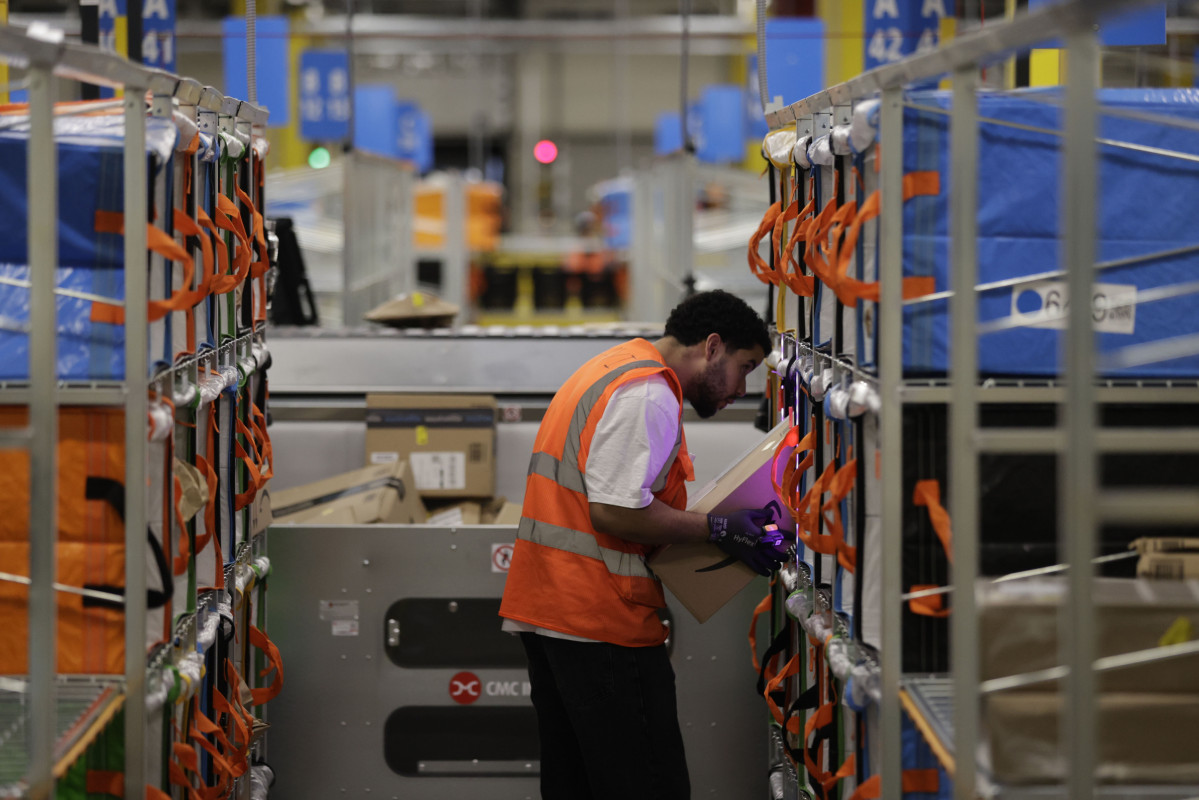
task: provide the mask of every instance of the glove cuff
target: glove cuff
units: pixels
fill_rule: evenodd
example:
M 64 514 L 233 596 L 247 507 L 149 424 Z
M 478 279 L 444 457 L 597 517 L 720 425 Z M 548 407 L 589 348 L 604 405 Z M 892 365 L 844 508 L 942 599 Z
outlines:
M 716 542 L 725 537 L 728 532 L 728 517 L 717 514 L 707 514 L 709 534 L 708 538 L 709 542 Z

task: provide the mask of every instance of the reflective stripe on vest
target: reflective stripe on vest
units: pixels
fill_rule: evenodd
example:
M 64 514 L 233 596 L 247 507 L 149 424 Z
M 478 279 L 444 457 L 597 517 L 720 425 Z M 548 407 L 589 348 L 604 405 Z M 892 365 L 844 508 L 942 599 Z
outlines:
M 607 372 L 581 395 L 572 415 L 570 426 L 565 438 L 562 460 L 544 452 L 536 452 L 531 456 L 528 474 L 543 477 L 566 489 L 586 495 L 584 476 L 578 465 L 578 455 L 583 431 L 596 404 L 613 381 L 632 370 L 648 368 L 660 370 L 664 366 L 661 362 L 647 359 L 627 363 Z M 595 536 L 591 533 L 554 525 L 522 516 L 518 530 L 518 537 L 534 543 L 603 561 L 611 574 L 657 580 L 640 555 L 600 546 Z M 673 463 L 680 447 L 682 432 L 681 424 L 674 449 L 668 463 Z
M 518 538 L 540 545 L 603 561 L 610 574 L 638 578 L 656 579 L 640 554 L 625 552 L 601 546 L 593 534 L 522 517 L 518 531 Z
M 575 488 L 565 481 L 576 482 L 579 487 L 583 486 L 583 476 L 578 467 L 578 455 L 581 444 L 581 436 L 592 410 L 610 384 L 618 378 L 631 370 L 643 368 L 663 369 L 663 362 L 651 360 L 641 360 L 628 363 L 612 369 L 594 383 L 581 395 L 573 413 L 570 426 L 565 438 L 562 458 L 557 471 L 561 475 L 568 473 L 564 480 L 554 479 L 559 485 L 569 489 Z M 584 491 L 580 488 L 575 491 Z

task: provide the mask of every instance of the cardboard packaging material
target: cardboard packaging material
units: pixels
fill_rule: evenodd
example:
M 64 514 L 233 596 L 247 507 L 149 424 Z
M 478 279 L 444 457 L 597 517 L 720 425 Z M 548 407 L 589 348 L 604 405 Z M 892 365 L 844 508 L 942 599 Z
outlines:
M 377 322 L 395 327 L 408 327 L 431 328 L 450 326 L 459 311 L 459 307 L 427 292 L 402 293 L 367 312 L 364 317 L 367 321 Z
M 1153 537 L 1144 537 L 1134 541 L 1130 546 L 1140 554 L 1137 565 L 1137 576 L 1141 578 L 1175 580 L 1199 578 L 1199 538 Z
M 651 568 L 685 608 L 702 624 L 759 575 L 738 560 L 711 571 L 702 571 L 728 561 L 727 554 L 710 543 L 689 543 L 664 546 L 648 560 Z M 770 472 L 774 452 L 791 427 L 789 423 L 781 423 L 735 461 L 716 479 L 692 495 L 688 509 L 700 513 L 722 512 L 748 508 L 763 508 L 772 502 L 778 507 Z M 782 510 L 783 520 L 776 520 L 781 528 L 794 527 L 789 512 Z
M 1199 551 L 1194 552 L 1183 552 L 1148 554 L 1142 556 L 1138 559 L 1136 573 L 1138 578 L 1157 580 L 1184 580 L 1199 579 Z
M 430 511 L 427 524 L 438 526 L 481 525 L 518 525 L 522 506 L 508 501 L 503 496 L 482 502 L 468 501 L 446 506 Z
M 1129 549 L 1135 549 L 1140 556 L 1155 554 L 1185 554 L 1199 556 L 1199 537 L 1143 537 L 1133 541 Z
M 398 462 L 364 468 L 298 487 L 272 493 L 270 508 L 275 524 L 286 523 L 358 524 L 383 523 L 414 524 L 424 523 L 427 513 L 419 496 L 412 485 L 407 462 Z
M 366 462 L 373 465 L 408 460 L 416 490 L 426 499 L 441 498 L 488 498 L 494 494 L 495 474 L 495 429 L 496 401 L 489 395 L 367 394 Z
M 1199 696 L 1156 693 L 1111 693 L 1097 696 L 1096 758 L 1098 779 L 1103 783 L 1199 785 L 1199 760 L 1196 756 L 1196 743 L 1199 739 Z M 1059 740 L 1059 730 L 1062 695 L 1050 692 L 1010 692 L 987 697 L 984 714 L 993 778 L 1002 784 L 1030 784 L 1060 782 L 1068 775 Z
M 1054 667 L 1059 664 L 1058 610 L 1067 588 L 1063 578 L 1045 578 L 996 584 L 980 582 L 978 590 L 981 679 L 986 680 Z M 1096 657 L 1112 656 L 1191 640 L 1199 630 L 1199 581 L 1157 581 L 1109 578 L 1095 580 Z M 1162 661 L 1103 672 L 1097 675 L 1098 689 L 1103 692 L 1143 692 L 1148 686 L 1157 692 L 1199 695 L 1199 653 Z M 1044 683 L 1028 689 L 1046 694 L 1060 687 L 1060 683 Z
M 446 526 L 477 525 L 481 523 L 481 507 L 479 503 L 467 501 L 443 508 L 429 514 L 427 524 L 434 526 Z

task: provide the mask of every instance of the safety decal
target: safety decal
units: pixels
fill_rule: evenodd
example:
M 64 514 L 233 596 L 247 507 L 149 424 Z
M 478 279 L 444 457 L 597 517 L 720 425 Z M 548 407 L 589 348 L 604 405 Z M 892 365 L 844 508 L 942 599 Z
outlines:
M 514 549 L 514 544 L 504 543 L 504 544 L 491 544 L 491 571 L 497 573 L 508 573 Z

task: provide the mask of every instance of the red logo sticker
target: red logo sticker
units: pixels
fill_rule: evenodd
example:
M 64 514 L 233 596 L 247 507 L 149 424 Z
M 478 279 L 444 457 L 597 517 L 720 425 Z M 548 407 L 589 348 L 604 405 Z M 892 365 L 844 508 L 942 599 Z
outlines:
M 469 704 L 475 702 L 481 696 L 482 685 L 479 678 L 471 672 L 459 672 L 450 679 L 449 690 L 451 698 L 461 704 Z

